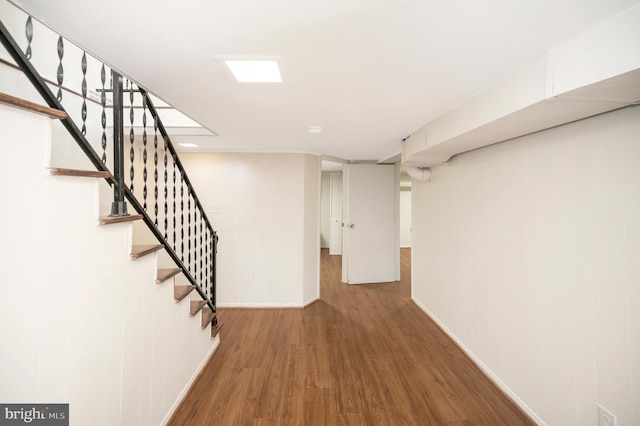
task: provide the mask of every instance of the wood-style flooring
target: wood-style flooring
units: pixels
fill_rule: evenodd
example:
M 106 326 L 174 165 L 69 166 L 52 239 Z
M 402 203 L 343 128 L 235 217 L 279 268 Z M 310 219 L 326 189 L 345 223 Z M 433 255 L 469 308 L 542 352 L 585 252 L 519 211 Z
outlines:
M 219 320 L 223 325 L 220 347 L 204 369 L 171 420 L 170 425 L 416 425 L 531 425 L 535 424 L 481 372 L 444 333 L 410 300 L 410 249 L 402 249 L 402 281 L 393 283 L 353 285 L 341 284 L 341 259 L 322 250 L 321 265 L 321 299 L 303 309 L 219 309 Z

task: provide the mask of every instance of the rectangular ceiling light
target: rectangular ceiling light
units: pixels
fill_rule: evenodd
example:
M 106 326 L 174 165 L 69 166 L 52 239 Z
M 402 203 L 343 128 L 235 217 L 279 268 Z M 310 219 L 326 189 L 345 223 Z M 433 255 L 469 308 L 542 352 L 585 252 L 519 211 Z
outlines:
M 226 64 L 235 77 L 240 82 L 272 82 L 281 83 L 282 80 L 277 61 L 273 60 L 225 60 Z

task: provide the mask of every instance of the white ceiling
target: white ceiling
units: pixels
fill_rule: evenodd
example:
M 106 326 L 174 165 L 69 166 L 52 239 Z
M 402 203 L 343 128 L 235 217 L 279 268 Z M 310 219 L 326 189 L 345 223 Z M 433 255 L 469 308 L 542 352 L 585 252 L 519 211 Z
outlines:
M 217 137 L 183 136 L 194 141 L 205 151 L 301 152 L 324 154 L 348 160 L 382 160 L 400 152 L 400 141 L 414 130 L 502 78 L 542 52 L 639 3 L 640 0 L 290 0 L 136 0 L 56 0 L 18 0 L 18 4 L 218 135 Z M 284 83 L 237 83 L 217 55 L 257 55 L 278 56 Z M 322 135 L 307 134 L 308 126 L 323 126 Z

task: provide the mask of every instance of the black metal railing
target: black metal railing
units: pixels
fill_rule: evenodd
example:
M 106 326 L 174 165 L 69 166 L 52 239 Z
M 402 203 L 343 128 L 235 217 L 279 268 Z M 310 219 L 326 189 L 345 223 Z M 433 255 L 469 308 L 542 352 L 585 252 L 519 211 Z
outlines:
M 16 16 L 23 15 L 25 46 L 22 50 L 0 18 L 0 40 L 13 61 L 0 58 L 0 62 L 20 69 L 49 106 L 66 112 L 70 117 L 60 122 L 97 170 L 112 172 L 112 177 L 106 179 L 113 189 L 114 196 L 110 216 L 127 215 L 127 202 L 139 213 L 155 238 L 164 245 L 165 250 L 214 313 L 212 325 L 216 327 L 216 257 L 218 236 L 211 224 L 187 174 L 156 107 L 152 95 L 132 81 L 65 39 L 16 8 L 11 18 L 12 27 L 16 27 Z M 46 34 L 43 38 L 55 41 L 54 55 L 48 54 L 48 60 L 41 59 L 38 67 L 52 66 L 53 70 L 37 70 L 34 60 L 37 56 L 38 30 Z M 74 57 L 78 70 L 72 73 Z M 54 78 L 43 77 L 48 71 Z M 113 153 L 110 157 L 109 142 Z M 44 49 L 43 42 L 38 47 Z

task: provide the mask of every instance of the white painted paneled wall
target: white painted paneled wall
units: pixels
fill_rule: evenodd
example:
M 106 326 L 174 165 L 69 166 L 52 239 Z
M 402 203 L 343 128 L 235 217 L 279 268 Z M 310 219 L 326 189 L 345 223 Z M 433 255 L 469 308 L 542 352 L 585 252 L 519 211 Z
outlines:
M 223 307 L 300 307 L 319 297 L 320 213 L 320 160 L 318 156 L 303 154 L 198 153 L 181 153 L 181 158 L 196 191 L 213 225 L 220 237 L 218 248 L 218 306 Z
M 318 156 L 312 155 L 304 155 L 304 193 L 303 216 L 304 220 L 302 248 L 303 246 L 303 305 L 306 305 L 320 298 L 320 222 L 321 162 Z
M 399 200 L 400 204 L 399 209 L 400 216 L 399 219 L 400 247 L 407 248 L 411 248 L 411 188 L 406 189 L 402 188 L 399 194 Z
M 434 168 L 431 183 L 413 182 L 413 298 L 459 341 L 471 355 L 541 421 L 549 425 L 598 426 L 598 402 L 617 415 L 618 426 L 640 425 L 640 205 L 640 107 L 632 107 L 457 156 L 444 165 Z
M 48 175 L 48 140 L 51 136 L 50 120 L 0 105 L 0 142 L 5 160 L 0 170 L 5 204 L 0 210 L 2 275 L 0 284 L 0 401 L 7 403 L 70 403 L 70 425 L 104 424 L 109 425 L 159 424 L 166 420 L 191 382 L 219 343 L 219 337 L 211 341 L 209 329 L 201 330 L 198 317 L 189 318 L 189 302 L 174 303 L 171 280 L 162 285 L 155 284 L 156 264 L 152 255 L 134 262 L 129 259 L 131 240 L 130 225 L 124 224 L 101 227 L 96 224 L 99 214 L 98 187 L 105 183 L 85 178 L 52 177 Z

